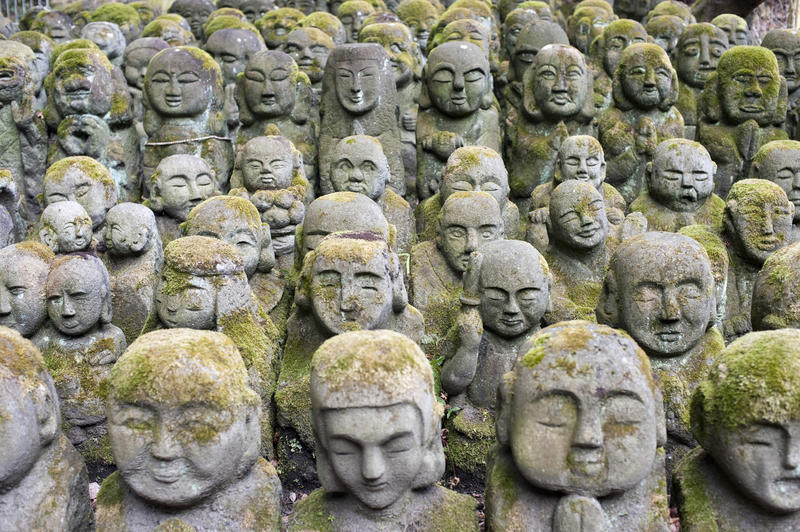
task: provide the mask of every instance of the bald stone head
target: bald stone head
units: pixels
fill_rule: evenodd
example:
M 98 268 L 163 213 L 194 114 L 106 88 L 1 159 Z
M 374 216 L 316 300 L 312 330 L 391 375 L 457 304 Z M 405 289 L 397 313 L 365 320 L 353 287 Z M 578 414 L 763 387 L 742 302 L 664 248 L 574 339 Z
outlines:
M 780 140 L 764 144 L 755 155 L 751 167 L 750 178 L 764 179 L 776 183 L 786 194 L 789 200 L 794 206 L 794 223 L 800 222 L 800 141 Z
M 40 218 L 39 240 L 45 244 L 56 254 L 64 254 L 87 249 L 90 245 L 92 240 L 92 222 L 85 209 L 75 201 L 63 201 L 48 205 L 43 211 Z
M 676 212 L 694 212 L 701 208 L 713 193 L 715 176 L 717 167 L 703 145 L 686 139 L 671 139 L 661 142 L 656 148 L 652 162 L 646 173 L 649 194 L 655 201 Z
M 590 251 L 604 245 L 608 232 L 608 224 L 603 197 L 597 189 L 588 182 L 575 180 L 561 182 L 551 193 L 549 209 L 551 236 L 557 246 L 573 249 L 577 251 Z
M 493 196 L 502 210 L 508 200 L 509 187 L 508 180 L 508 174 L 501 155 L 490 148 L 482 146 L 465 146 L 455 150 L 448 159 L 442 174 L 442 180 L 440 188 L 440 200 L 442 204 L 455 192 L 483 191 Z
M 602 186 L 606 176 L 606 164 L 602 147 L 598 140 L 588 135 L 577 135 L 566 138 L 562 143 L 558 153 L 557 166 L 558 171 L 554 174 L 554 184 L 558 185 L 562 182 L 572 180 L 585 181 L 589 183 L 602 193 Z
M 385 191 L 387 181 L 390 179 L 390 169 L 380 141 L 373 137 L 365 135 L 356 135 L 341 139 L 332 150 L 330 174 L 333 187 L 335 191 L 346 191 L 363 194 L 367 196 L 374 201 L 378 201 Z
M 486 192 L 454 192 L 444 203 L 439 214 L 435 242 L 451 270 L 460 276 L 466 271 L 471 253 L 479 249 L 485 243 L 504 238 L 504 225 L 499 206 L 494 198 Z

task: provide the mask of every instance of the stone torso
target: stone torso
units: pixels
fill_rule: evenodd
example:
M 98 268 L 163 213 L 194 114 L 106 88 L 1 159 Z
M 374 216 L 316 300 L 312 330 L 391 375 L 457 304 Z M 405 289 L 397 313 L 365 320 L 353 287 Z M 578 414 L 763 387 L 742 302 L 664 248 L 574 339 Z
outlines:
M 630 212 L 641 212 L 647 220 L 649 231 L 659 231 L 676 232 L 685 226 L 699 224 L 707 226 L 713 231 L 719 234 L 722 230 L 724 209 L 725 205 L 724 200 L 713 194 L 700 208 L 693 212 L 677 212 L 671 210 L 654 200 L 646 191 L 630 204 Z

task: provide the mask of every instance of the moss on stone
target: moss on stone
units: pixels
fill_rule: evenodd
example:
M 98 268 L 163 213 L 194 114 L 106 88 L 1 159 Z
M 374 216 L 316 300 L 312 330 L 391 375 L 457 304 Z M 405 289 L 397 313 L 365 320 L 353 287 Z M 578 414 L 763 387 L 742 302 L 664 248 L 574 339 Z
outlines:
M 207 39 L 217 31 L 224 29 L 241 29 L 250 31 L 260 38 L 261 38 L 261 34 L 256 27 L 245 19 L 245 21 L 235 16 L 227 15 L 222 15 L 208 21 L 204 27 L 205 35 Z
M 188 236 L 171 241 L 164 249 L 165 269 L 171 269 L 180 273 L 203 276 L 235 275 L 244 272 L 243 260 L 240 253 L 231 245 L 219 239 L 201 236 Z
M 476 474 L 483 475 L 486 467 L 488 453 L 496 443 L 494 417 L 489 411 L 482 410 L 480 417 L 472 416 L 468 417 L 463 411 L 449 420 L 447 424 L 448 436 L 445 452 L 446 457 L 450 463 L 461 470 Z
M 289 531 L 303 531 L 312 530 L 316 532 L 326 532 L 335 530 L 335 519 L 328 508 L 326 497 L 326 492 L 321 488 L 314 491 L 306 498 L 296 503 L 293 514 L 290 518 L 288 528 Z
M 92 12 L 89 18 L 91 22 L 97 22 L 102 21 L 115 23 L 121 27 L 126 24 L 131 24 L 137 26 L 141 26 L 141 19 L 137 11 L 129 5 L 116 2 L 112 2 L 100 6 Z
M 681 514 L 682 525 L 688 530 L 699 530 L 705 532 L 715 532 L 719 530 L 715 517 L 712 505 L 707 492 L 705 478 L 699 468 L 701 460 L 706 456 L 704 450 L 699 447 L 691 451 L 679 461 L 675 468 L 673 479 L 673 487 L 674 495 Z
M 97 502 L 98 510 L 108 508 L 115 507 L 123 504 L 125 496 L 125 488 L 120 471 L 116 471 L 103 481 L 97 496 Z
M 105 186 L 114 186 L 114 181 L 108 168 L 93 158 L 84 156 L 74 156 L 61 159 L 53 164 L 48 168 L 44 180 L 46 184 L 49 180 L 60 184 L 70 169 L 76 167 L 93 181 L 102 183 Z

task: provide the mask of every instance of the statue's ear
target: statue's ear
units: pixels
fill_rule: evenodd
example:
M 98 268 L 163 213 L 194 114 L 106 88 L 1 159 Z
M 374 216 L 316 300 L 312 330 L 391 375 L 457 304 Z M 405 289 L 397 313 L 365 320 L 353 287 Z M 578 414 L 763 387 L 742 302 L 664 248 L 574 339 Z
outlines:
M 261 247 L 258 266 L 257 270 L 260 272 L 270 272 L 274 266 L 276 261 L 274 249 L 271 237 L 270 228 L 267 223 L 262 223 L 262 234 L 263 234 Z
M 620 70 L 619 68 L 614 72 L 612 86 L 612 94 L 615 105 L 617 108 L 623 111 L 627 111 L 633 108 L 633 106 L 624 93 L 624 89 L 619 74 Z
M 39 444 L 43 447 L 49 444 L 57 437 L 61 425 L 60 412 L 60 408 L 57 393 L 48 375 L 41 382 L 37 383 L 31 391 L 29 396 L 31 399 L 35 410 L 39 431 Z
M 671 79 L 671 83 L 670 90 L 667 96 L 661 103 L 659 106 L 659 109 L 664 112 L 669 111 L 671 107 L 675 105 L 678 99 L 679 93 L 679 80 L 675 69 L 671 69 L 672 74 Z
M 239 115 L 239 121 L 246 126 L 252 124 L 255 120 L 246 102 L 244 91 L 244 82 L 245 84 L 244 72 L 241 72 L 237 75 L 234 96 L 234 98 L 237 104 Z
M 588 124 L 593 119 L 596 113 L 593 96 L 594 94 L 594 77 L 587 64 L 586 68 L 586 72 L 584 77 L 586 81 L 586 97 L 578 117 Z
M 511 402 L 513 398 L 514 372 L 508 372 L 503 376 L 501 384 L 498 386 L 497 395 L 496 432 L 497 438 L 499 443 L 504 446 L 508 446 L 510 441 Z
M 600 299 L 595 312 L 598 323 L 605 324 L 614 327 L 618 327 L 619 317 L 619 313 L 618 288 L 613 267 L 608 269 L 602 288 Z
M 788 88 L 787 83 L 784 77 L 780 75 L 780 88 L 776 112 L 773 122 L 780 127 L 785 122 L 788 108 Z
M 690 427 L 692 433 L 702 447 L 707 448 L 709 443 L 708 425 L 705 422 L 706 404 L 705 391 L 702 382 L 695 390 L 691 398 L 689 407 L 690 413 Z
M 481 109 L 486 110 L 492 107 L 493 103 L 494 105 L 495 98 L 493 90 L 493 78 L 491 73 L 487 73 L 487 81 L 488 87 L 486 92 L 481 99 Z
M 312 91 L 309 84 L 303 78 L 295 83 L 295 103 L 290 114 L 290 117 L 293 122 L 297 124 L 305 124 L 310 118 L 309 114 L 313 106 L 313 102 Z
M 401 313 L 408 306 L 408 297 L 404 281 L 402 265 L 397 254 L 391 251 L 389 252 L 390 272 L 390 277 L 392 281 L 392 306 L 394 313 Z
M 163 201 L 161 197 L 159 178 L 153 180 L 150 191 L 150 196 L 148 200 L 148 204 L 152 211 L 159 214 L 163 212 Z
M 307 310 L 311 308 L 311 294 L 312 272 L 312 266 L 316 256 L 316 251 L 310 251 L 304 258 L 297 285 L 295 288 L 295 303 L 300 309 Z
M 654 409 L 656 426 L 656 437 L 658 446 L 663 447 L 667 442 L 666 418 L 663 399 L 662 386 L 661 382 L 656 382 L 653 388 Z
M 243 476 L 252 466 L 257 459 L 260 453 L 262 436 L 261 431 L 261 404 L 246 405 L 245 424 L 246 437 L 243 442 L 244 447 L 240 463 L 240 476 Z
M 724 231 L 731 237 L 736 236 L 736 231 L 731 214 L 731 210 L 737 208 L 737 202 L 732 200 L 727 202 L 723 217 L 723 223 Z
M 721 105 L 719 97 L 719 85 L 718 72 L 715 71 L 709 75 L 706 81 L 703 92 L 701 96 L 701 109 L 707 121 L 714 123 L 718 122 L 721 118 L 722 113 L 721 109 Z
M 110 289 L 110 285 L 106 285 L 105 290 L 106 292 L 103 298 L 101 305 L 101 312 L 100 319 L 101 323 L 106 324 L 111 323 L 112 317 L 112 294 Z
M 428 90 L 427 83 L 428 79 L 427 72 L 427 64 L 422 71 L 422 81 L 420 85 L 420 92 L 418 102 L 420 109 L 427 109 L 431 107 L 431 102 Z
M 39 231 L 39 241 L 43 243 L 55 253 L 58 253 L 58 249 L 57 236 L 55 232 L 51 227 L 47 226 L 43 226 Z
M 650 189 L 654 188 L 653 187 L 653 161 L 648 161 L 645 166 L 645 175 L 646 181 Z

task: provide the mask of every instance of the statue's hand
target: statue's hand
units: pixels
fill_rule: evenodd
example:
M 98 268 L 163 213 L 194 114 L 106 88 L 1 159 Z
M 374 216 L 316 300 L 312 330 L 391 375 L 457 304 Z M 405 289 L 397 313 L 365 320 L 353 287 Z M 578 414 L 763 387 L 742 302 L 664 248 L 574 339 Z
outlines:
M 477 371 L 478 353 L 483 330 L 479 312 L 477 307 L 462 307 L 457 320 L 459 346 L 452 358 L 448 359 L 444 364 L 441 371 L 441 379 L 442 387 L 450 394 L 457 394 L 463 391 L 473 380 Z
M 637 124 L 635 139 L 635 145 L 637 153 L 648 157 L 652 157 L 658 142 L 656 127 L 652 120 L 646 117 L 642 117 Z
M 449 157 L 451 153 L 465 144 L 464 139 L 459 135 L 455 133 L 447 131 L 443 131 L 438 133 L 434 136 L 432 150 L 440 159 L 445 160 Z
M 549 138 L 548 142 L 550 147 L 553 151 L 557 153 L 559 151 L 563 141 L 567 139 L 570 135 L 567 127 L 563 121 L 560 121 Z
M 416 113 L 410 110 L 406 110 L 403 114 L 401 118 L 401 126 L 407 131 L 416 131 L 417 118 Z
M 21 129 L 24 129 L 32 124 L 34 120 L 36 112 L 33 98 L 24 97 L 19 101 L 11 101 L 11 108 L 12 118 L 16 126 Z
M 546 224 L 549 219 L 549 208 L 545 207 L 542 207 L 529 212 L 529 219 L 531 223 L 538 224 Z

